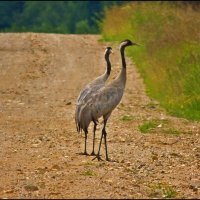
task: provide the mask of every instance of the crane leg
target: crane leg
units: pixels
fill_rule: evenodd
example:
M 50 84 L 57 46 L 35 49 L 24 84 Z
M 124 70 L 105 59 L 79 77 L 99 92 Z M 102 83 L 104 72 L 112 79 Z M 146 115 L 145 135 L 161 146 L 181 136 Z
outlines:
M 107 147 L 107 143 L 106 138 L 107 134 L 105 130 L 106 125 L 107 121 L 108 118 L 104 118 L 104 126 L 102 130 L 102 133 L 100 141 L 99 148 L 98 152 L 97 157 L 98 160 L 102 160 L 100 156 L 100 151 L 103 137 L 104 137 L 106 152 L 106 160 L 109 161 L 108 156 Z
M 100 152 L 102 140 L 103 136 L 103 131 L 102 133 L 100 141 L 99 148 L 97 155 L 96 154 L 96 158 L 99 160 L 102 160 L 100 156 Z
M 106 140 L 107 136 L 107 133 L 105 129 L 107 121 L 107 119 L 104 119 L 104 126 L 102 131 L 103 137 L 104 135 L 104 139 L 106 154 L 106 160 L 109 161 L 110 161 L 108 157 L 107 144 L 107 138 Z
M 83 155 L 88 155 L 86 148 L 87 141 L 87 137 L 88 131 L 85 131 L 85 149 Z
M 107 134 L 104 128 L 103 132 L 104 136 L 105 147 L 106 153 L 106 160 L 109 161 L 107 147 L 107 142 L 106 138 Z
M 94 123 L 93 136 L 93 150 L 91 154 L 91 155 L 95 155 L 94 149 L 95 147 L 95 135 L 97 123 L 95 121 Z
M 102 133 L 100 141 L 99 148 L 98 152 L 96 156 L 93 160 L 96 158 L 99 160 L 102 160 L 100 156 L 100 152 L 103 136 L 104 138 L 105 143 L 106 155 L 106 160 L 109 161 L 111 160 L 108 158 L 107 143 L 107 142 L 106 138 L 107 134 L 105 130 L 105 129 L 107 122 L 107 121 L 111 114 L 111 112 L 103 116 L 104 120 L 104 125 L 102 131 Z

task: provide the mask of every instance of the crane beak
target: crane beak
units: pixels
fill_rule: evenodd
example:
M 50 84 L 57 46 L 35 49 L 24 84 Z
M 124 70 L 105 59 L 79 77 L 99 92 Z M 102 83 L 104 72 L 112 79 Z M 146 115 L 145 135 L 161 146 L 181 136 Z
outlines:
M 141 45 L 133 42 L 132 45 L 141 46 Z

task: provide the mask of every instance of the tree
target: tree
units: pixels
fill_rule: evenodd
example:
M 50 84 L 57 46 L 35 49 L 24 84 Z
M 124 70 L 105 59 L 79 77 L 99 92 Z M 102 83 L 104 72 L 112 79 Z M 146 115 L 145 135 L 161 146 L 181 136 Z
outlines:
M 0 13 L 1 17 L 0 24 L 0 31 L 24 32 L 28 31 L 39 32 L 44 32 L 67 33 L 99 33 L 98 21 L 100 21 L 104 15 L 104 9 L 113 5 L 122 3 L 124 1 L 0 1 Z

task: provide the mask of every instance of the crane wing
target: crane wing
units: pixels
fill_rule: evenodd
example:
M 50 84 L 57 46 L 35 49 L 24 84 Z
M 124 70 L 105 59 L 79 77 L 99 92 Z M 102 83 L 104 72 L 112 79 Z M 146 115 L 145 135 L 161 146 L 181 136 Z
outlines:
M 118 105 L 121 100 L 123 94 L 123 90 L 122 88 L 112 87 L 105 87 L 107 88 L 102 88 L 102 90 L 99 90 L 92 98 L 90 105 L 92 108 L 92 113 L 94 117 L 98 119 L 100 117 L 107 114 L 108 113 L 112 112 L 114 108 Z
M 106 84 L 104 82 L 99 84 L 94 85 L 88 84 L 90 85 L 87 85 L 85 89 L 81 92 L 78 98 L 77 103 L 75 114 L 75 121 L 77 129 L 78 132 L 79 130 L 79 121 L 78 119 L 81 108 L 82 107 L 84 106 L 88 99 L 92 97 L 95 93 L 96 92 Z
M 80 104 L 87 101 L 90 97 L 92 95 L 101 88 L 105 85 L 105 83 L 101 83 L 101 84 L 90 86 L 89 85 L 87 86 L 86 87 L 80 94 L 77 101 L 77 104 Z
M 79 114 L 79 118 L 81 125 L 81 127 L 88 127 L 88 126 L 91 121 L 97 121 L 100 117 L 105 115 L 113 111 L 113 110 L 119 103 L 122 97 L 123 93 L 123 88 L 116 87 L 112 86 L 110 86 L 102 88 L 95 93 L 92 97 L 88 99 L 87 103 L 83 106 L 81 108 Z

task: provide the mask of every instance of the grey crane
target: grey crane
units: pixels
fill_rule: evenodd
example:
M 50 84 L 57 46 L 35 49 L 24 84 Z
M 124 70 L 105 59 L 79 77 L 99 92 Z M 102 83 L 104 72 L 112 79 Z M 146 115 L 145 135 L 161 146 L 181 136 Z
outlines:
M 103 116 L 103 121 L 104 123 L 101 136 L 98 152 L 96 156 L 97 160 L 101 160 L 100 153 L 101 145 L 103 137 L 104 137 L 105 146 L 106 154 L 106 160 L 109 161 L 107 149 L 107 143 L 106 139 L 107 135 L 106 128 L 107 121 L 110 116 L 112 112 L 119 103 L 121 101 L 126 83 L 126 64 L 124 52 L 126 47 L 133 45 L 137 45 L 136 43 L 132 42 L 129 40 L 124 40 L 120 45 L 120 49 L 122 64 L 122 68 L 120 73 L 116 79 L 114 81 L 100 89 L 92 96 L 88 99 L 87 103 L 82 107 L 79 114 L 80 123 L 80 127 L 86 134 L 88 130 L 88 127 L 91 121 L 96 122 L 99 118 Z
M 80 123 L 79 116 L 81 108 L 85 105 L 88 99 L 101 88 L 104 86 L 106 81 L 110 75 L 111 69 L 111 64 L 109 59 L 109 55 L 112 53 L 112 49 L 111 47 L 107 47 L 104 54 L 107 66 L 106 65 L 106 69 L 105 73 L 98 77 L 90 83 L 87 85 L 85 87 L 80 93 L 77 100 L 77 104 L 75 114 L 75 121 L 78 133 L 79 132 L 81 131 L 80 127 Z M 95 135 L 97 123 L 98 121 L 93 120 L 94 124 L 93 135 L 93 150 L 91 154 L 91 155 L 95 155 L 94 149 L 95 145 Z M 85 134 L 85 149 L 83 154 L 86 155 L 88 155 L 86 148 L 87 136 L 88 131 L 86 131 Z

